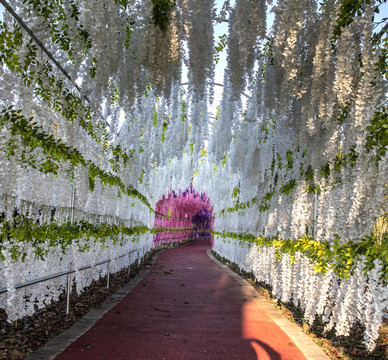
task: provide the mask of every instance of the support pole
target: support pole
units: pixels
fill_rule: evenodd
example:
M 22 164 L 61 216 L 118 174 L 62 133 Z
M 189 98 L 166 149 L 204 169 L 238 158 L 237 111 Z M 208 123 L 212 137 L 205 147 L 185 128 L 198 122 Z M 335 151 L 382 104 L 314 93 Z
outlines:
M 71 275 L 70 271 L 67 275 L 67 286 L 66 303 L 66 315 L 69 315 L 70 309 L 70 301 L 71 283 Z
M 315 190 L 314 194 L 313 203 L 313 219 L 312 223 L 313 227 L 312 232 L 312 238 L 315 239 L 316 227 L 316 202 L 317 194 Z
M 106 285 L 107 289 L 109 289 L 110 273 L 110 259 L 107 264 L 107 287 Z
M 71 210 L 70 223 L 73 224 L 74 222 L 74 215 L 75 199 L 75 189 L 74 182 L 72 183 L 72 187 L 71 204 Z
M 71 278 L 72 262 L 70 265 L 70 271 L 67 275 L 67 285 L 66 304 L 66 315 L 69 315 L 70 309 L 70 302 L 71 282 Z M 70 223 L 73 224 L 74 222 L 74 215 L 75 195 L 75 190 L 74 181 L 72 184 L 71 202 L 71 206 Z

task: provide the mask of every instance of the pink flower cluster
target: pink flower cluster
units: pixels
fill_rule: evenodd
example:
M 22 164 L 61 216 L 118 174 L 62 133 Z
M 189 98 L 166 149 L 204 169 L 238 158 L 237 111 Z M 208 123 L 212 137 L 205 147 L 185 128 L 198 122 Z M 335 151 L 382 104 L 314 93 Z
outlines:
M 214 218 L 212 215 L 213 211 L 210 200 L 204 193 L 200 194 L 194 191 L 191 184 L 190 188 L 183 191 L 179 190 L 179 192 L 171 191 L 166 198 L 165 194 L 157 203 L 155 209 L 156 213 L 154 227 L 163 229 L 154 236 L 154 244 L 157 245 L 173 242 L 179 242 L 194 237 L 211 237 L 211 229 L 213 228 Z M 177 229 L 185 229 L 180 231 Z

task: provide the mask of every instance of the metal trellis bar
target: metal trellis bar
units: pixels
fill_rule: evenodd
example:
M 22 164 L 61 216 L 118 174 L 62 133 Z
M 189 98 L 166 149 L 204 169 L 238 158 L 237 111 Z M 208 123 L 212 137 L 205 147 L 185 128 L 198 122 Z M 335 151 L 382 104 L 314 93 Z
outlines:
M 80 87 L 73 80 L 70 75 L 55 58 L 53 55 L 44 45 L 34 33 L 28 26 L 17 14 L 11 6 L 4 0 L 0 0 L 0 2 L 5 8 L 14 18 L 36 43 L 47 56 L 63 74 L 73 85 L 79 92 L 82 95 L 82 91 Z M 83 95 L 82 97 L 90 104 L 90 100 L 87 96 Z M 110 127 L 110 125 L 104 118 L 103 120 L 107 126 Z
M 60 272 L 40 278 L 24 282 L 24 283 L 17 284 L 13 287 L 16 289 L 19 289 L 50 280 L 63 276 L 72 274 L 78 271 L 82 271 L 88 269 L 105 264 L 111 261 L 111 259 L 108 259 L 97 263 L 93 265 L 88 265 L 80 267 L 78 270 L 73 270 L 75 269 Z M 122 255 L 113 260 L 117 260 L 126 256 L 129 256 L 137 251 L 137 259 L 139 264 L 140 256 L 139 258 L 140 253 L 140 249 L 134 249 L 129 252 Z M 2 287 L 4 288 L 0 288 L 0 294 L 5 293 L 8 291 L 6 287 Z M 167 240 L 173 240 L 179 238 L 172 238 L 170 239 L 164 239 Z M 141 248 L 144 251 L 145 246 Z M 148 247 L 147 250 L 148 252 Z

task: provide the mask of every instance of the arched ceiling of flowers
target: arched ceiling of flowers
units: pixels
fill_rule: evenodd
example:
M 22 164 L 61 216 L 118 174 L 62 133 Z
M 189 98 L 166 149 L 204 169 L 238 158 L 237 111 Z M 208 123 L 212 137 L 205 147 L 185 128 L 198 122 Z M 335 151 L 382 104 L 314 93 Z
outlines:
M 156 202 L 176 190 L 192 188 L 209 196 L 215 246 L 228 256 L 242 254 L 233 240 L 253 242 L 261 247 L 261 256 L 248 261 L 265 277 L 284 280 L 285 286 L 277 286 L 277 294 L 288 301 L 291 295 L 291 266 L 287 259 L 295 259 L 296 288 L 305 289 L 307 280 L 311 291 L 309 297 L 301 290 L 294 299 L 313 300 L 308 316 L 312 322 L 315 312 L 332 314 L 326 328 L 336 327 L 336 335 L 348 335 L 354 321 L 368 321 L 364 344 L 373 350 L 386 303 L 377 285 L 388 283 L 388 260 L 386 224 L 388 204 L 388 117 L 387 104 L 388 14 L 386 0 L 216 0 L 0 0 L 2 18 L 0 25 L 0 257 L 11 270 L 6 272 L 9 319 L 13 320 L 33 310 L 15 306 L 17 277 L 26 268 L 37 268 L 36 259 L 47 257 L 50 264 L 41 269 L 58 268 L 58 258 L 73 259 L 80 266 L 106 245 L 112 257 L 120 252 L 121 245 L 140 238 L 144 246 L 159 229 L 154 229 L 155 219 L 165 221 L 162 214 L 155 212 Z M 226 54 L 221 100 L 213 106 L 215 72 Z M 313 271 L 325 271 L 324 284 L 334 284 L 331 290 L 321 291 L 319 286 L 312 286 Z M 49 299 L 42 289 L 32 295 L 41 305 Z M 18 258 L 27 257 L 26 265 L 9 265 Z M 229 29 L 226 33 L 216 33 L 220 22 Z M 281 265 L 275 273 L 275 257 Z M 79 256 L 89 248 L 88 257 Z M 331 299 L 339 298 L 334 307 Z
M 223 2 L 187 0 L 107 0 L 103 1 L 73 0 L 46 1 L 42 0 L 0 0 L 6 8 L 1 30 L 2 94 L 1 104 L 3 108 L 12 105 L 26 116 L 33 114 L 34 120 L 46 131 L 102 166 L 103 171 L 116 174 L 131 191 L 140 191 L 146 198 L 155 200 L 168 191 L 172 182 L 174 188 L 187 188 L 189 181 L 197 181 L 198 191 L 206 190 L 206 180 L 211 172 L 227 166 L 227 177 L 238 173 L 237 185 L 243 181 L 251 189 L 257 176 L 264 176 L 264 171 L 255 160 L 260 152 L 271 159 L 273 145 L 286 151 L 297 143 L 303 146 L 313 143 L 318 151 L 309 153 L 309 162 L 315 171 L 336 155 L 341 145 L 343 153 L 372 150 L 385 155 L 386 141 L 367 128 L 376 113 L 386 114 L 385 86 L 387 47 L 385 17 L 377 29 L 375 15 L 386 0 L 356 2 L 327 0 L 320 4 L 313 0 L 258 1 L 240 0 Z M 222 99 L 213 117 L 208 115 L 213 96 L 215 64 L 223 50 L 227 55 Z M 228 33 L 221 37 L 215 35 L 214 26 L 219 22 L 228 23 Z M 371 137 L 362 150 L 357 134 L 361 130 Z M 182 86 L 182 69 L 187 69 L 188 85 Z M 264 145 L 266 136 L 277 143 Z M 276 123 L 276 136 L 269 136 Z M 266 23 L 271 9 L 271 27 Z M 11 91 L 7 90 L 9 83 L 15 84 Z M 255 195 L 256 187 L 247 197 Z M 94 174 L 89 181 L 93 187 Z

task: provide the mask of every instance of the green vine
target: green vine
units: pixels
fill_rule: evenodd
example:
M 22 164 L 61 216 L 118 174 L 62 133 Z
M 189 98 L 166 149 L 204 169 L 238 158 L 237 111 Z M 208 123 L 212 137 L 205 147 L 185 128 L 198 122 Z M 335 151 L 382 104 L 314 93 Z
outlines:
M 286 195 L 290 195 L 292 191 L 296 188 L 297 184 L 297 182 L 295 179 L 291 179 L 291 180 L 283 184 L 280 189 L 279 192 Z
M 213 235 L 218 236 L 224 239 L 229 238 L 240 241 L 241 244 L 245 242 L 259 246 L 274 247 L 276 251 L 279 261 L 282 253 L 291 255 L 291 261 L 295 261 L 295 254 L 298 252 L 303 254 L 310 258 L 314 265 L 314 269 L 315 273 L 325 273 L 328 269 L 333 269 L 334 273 L 338 276 L 345 279 L 354 273 L 356 262 L 362 259 L 364 265 L 363 270 L 364 274 L 374 269 L 376 265 L 374 261 L 379 260 L 382 265 L 380 277 L 384 285 L 388 285 L 388 233 L 386 233 L 383 241 L 378 245 L 374 234 L 366 235 L 357 242 L 349 240 L 343 242 L 337 235 L 333 241 L 316 241 L 307 235 L 297 239 L 290 239 L 284 240 L 280 238 L 276 237 L 255 236 L 251 234 L 230 232 L 226 231 L 220 232 L 213 231 Z
M 94 129 L 94 125 L 91 120 L 92 116 L 89 106 L 83 105 L 81 99 L 73 94 L 66 86 L 65 82 L 61 79 L 56 79 L 53 73 L 53 68 L 49 61 L 41 64 L 37 59 L 37 47 L 31 39 L 25 43 L 23 41 L 23 34 L 20 28 L 15 26 L 13 30 L 9 29 L 5 22 L 0 22 L 0 65 L 5 64 L 11 71 L 19 74 L 23 80 L 25 85 L 32 88 L 34 95 L 42 100 L 56 112 L 60 112 L 68 121 L 73 122 L 77 119 L 81 127 L 87 131 L 89 135 L 96 140 L 98 136 Z M 19 58 L 18 54 L 23 46 L 28 49 L 23 61 Z
M 321 193 L 321 187 L 315 183 L 314 170 L 310 164 L 305 168 L 302 162 L 299 166 L 300 179 L 293 178 L 284 183 L 279 177 L 279 169 L 285 167 L 288 172 L 293 170 L 294 164 L 293 154 L 301 154 L 301 158 L 305 158 L 306 148 L 302 150 L 299 143 L 295 150 L 286 150 L 285 163 L 279 153 L 275 153 L 274 149 L 270 168 L 265 171 L 271 181 L 270 188 L 259 202 L 256 196 L 247 202 L 241 203 L 237 202 L 234 206 L 221 210 L 219 215 L 224 215 L 227 213 L 231 213 L 248 208 L 255 204 L 258 204 L 258 211 L 263 213 L 269 210 L 271 205 L 271 201 L 275 194 L 283 194 L 289 197 L 298 185 L 298 181 L 306 180 L 306 193 L 313 194 L 314 192 Z M 320 179 L 328 179 L 333 176 L 332 186 L 342 182 L 341 177 L 335 174 L 340 174 L 343 168 L 347 166 L 354 167 L 359 155 L 355 150 L 355 146 L 352 146 L 347 154 L 343 154 L 341 150 L 334 158 L 323 165 L 317 174 Z M 371 148 L 377 144 L 379 140 L 379 144 L 385 144 L 386 141 L 384 132 L 379 133 L 380 130 L 385 129 L 388 125 L 380 121 L 371 136 Z M 231 194 L 231 198 L 236 198 L 236 187 Z M 283 185 L 278 187 L 279 182 Z M 379 139 L 374 141 L 375 137 Z
M 227 41 L 227 36 L 228 35 L 224 34 L 220 36 L 219 37 L 219 41 L 215 46 L 213 54 L 214 56 L 214 61 L 216 65 L 219 61 L 220 59 L 220 53 L 225 49 Z
M 386 155 L 388 144 L 388 115 L 387 108 L 385 107 L 380 110 L 381 111 L 376 111 L 368 126 L 366 128 L 367 132 L 366 143 L 365 145 L 368 150 L 369 151 L 376 147 L 376 151 L 377 149 L 376 161 L 380 161 L 382 156 Z
M 332 42 L 334 48 L 344 28 L 350 26 L 356 17 L 362 16 L 365 10 L 365 4 L 370 4 L 371 0 L 342 0 L 339 7 L 336 18 L 336 25 L 334 28 Z M 374 51 L 377 55 L 378 60 L 376 66 L 376 71 L 380 72 L 383 76 L 388 77 L 388 48 L 387 31 L 388 33 L 387 19 L 382 20 L 385 24 L 380 31 L 373 33 L 371 40 Z M 372 12 L 376 13 L 380 13 L 380 6 L 388 0 L 377 0 Z
M 170 19 L 169 19 L 171 11 L 176 5 L 176 1 L 166 0 L 152 0 L 153 8 L 152 10 L 153 18 L 155 25 L 155 26 L 159 26 L 159 27 L 164 33 L 168 28 L 168 26 L 170 22 Z
M 14 216 L 12 221 L 6 221 L 3 213 L 0 217 L 0 258 L 4 261 L 4 247 L 3 243 L 8 240 L 12 245 L 9 251 L 12 260 L 24 260 L 27 254 L 21 252 L 20 244 L 26 242 L 30 243 L 34 246 L 35 257 L 44 260 L 48 250 L 44 245 L 53 246 L 61 246 L 63 252 L 74 242 L 84 238 L 93 238 L 95 243 L 99 242 L 103 246 L 107 238 L 112 238 L 114 243 L 119 243 L 123 246 L 123 235 L 134 237 L 143 234 L 152 231 L 144 226 L 126 227 L 122 225 L 98 224 L 94 225 L 84 221 L 80 221 L 73 224 L 69 222 L 58 224 L 54 222 L 41 224 L 27 217 L 19 215 Z M 88 250 L 86 249 L 79 249 L 82 251 Z
M 61 246 L 63 254 L 71 244 L 82 239 L 93 239 L 94 243 L 99 243 L 103 246 L 108 238 L 112 239 L 114 244 L 124 245 L 126 241 L 123 236 L 131 237 L 133 242 L 137 240 L 139 236 L 146 233 L 155 234 L 161 232 L 176 233 L 191 230 L 191 228 L 149 228 L 145 226 L 136 226 L 130 227 L 120 224 L 92 224 L 82 220 L 72 224 L 68 221 L 61 224 L 54 222 L 41 224 L 37 221 L 23 215 L 19 214 L 15 211 L 11 221 L 6 220 L 4 213 L 0 215 L 0 259 L 4 261 L 4 252 L 5 248 L 3 244 L 7 241 L 11 241 L 11 246 L 8 250 L 13 261 L 19 260 L 24 261 L 27 254 L 22 252 L 20 245 L 27 242 L 33 245 L 36 259 L 45 260 L 49 247 L 57 246 Z M 87 251 L 90 246 L 89 244 L 84 248 L 79 248 L 82 252 Z
M 145 196 L 136 190 L 132 185 L 126 186 L 118 176 L 104 170 L 90 161 L 85 159 L 79 151 L 71 148 L 60 140 L 56 139 L 53 135 L 45 133 L 42 127 L 37 124 L 31 116 L 28 120 L 19 112 L 10 107 L 0 112 L 0 127 L 3 128 L 6 124 L 11 133 L 11 138 L 8 143 L 7 154 L 8 157 L 15 155 L 15 149 L 17 146 L 15 135 L 19 136 L 23 147 L 22 156 L 17 160 L 32 167 L 37 169 L 42 172 L 57 174 L 61 162 L 69 161 L 73 167 L 80 166 L 87 167 L 89 174 L 89 188 L 93 192 L 96 176 L 101 180 L 102 185 L 117 186 L 120 192 L 131 197 L 136 197 L 152 211 L 153 211 Z M 40 163 L 33 155 L 29 155 L 31 150 L 40 148 L 46 157 Z
M 107 152 L 110 148 L 113 154 L 113 158 L 116 168 L 120 167 L 119 161 L 122 161 L 123 165 L 127 166 L 129 161 L 133 156 L 133 152 L 126 152 L 119 146 L 113 146 L 109 144 L 107 135 L 104 124 L 100 123 L 95 124 L 92 120 L 93 115 L 90 110 L 89 106 L 83 105 L 82 100 L 68 89 L 63 79 L 58 79 L 54 76 L 52 65 L 48 62 L 41 65 L 37 59 L 37 47 L 31 40 L 24 44 L 23 41 L 23 33 L 18 26 L 11 31 L 4 22 L 0 22 L 0 65 L 4 64 L 13 72 L 19 73 L 26 86 L 30 87 L 36 97 L 42 100 L 54 110 L 54 112 L 59 112 L 67 120 L 73 123 L 78 120 L 80 126 L 98 143 L 102 143 L 102 149 Z M 23 46 L 27 51 L 22 62 L 17 54 Z
M 23 4 L 26 5 L 30 15 L 39 16 L 45 20 L 45 26 L 50 32 L 53 43 L 57 45 L 62 51 L 66 52 L 70 59 L 74 64 L 74 58 L 72 42 L 73 40 L 70 36 L 69 32 L 70 30 L 70 26 L 66 21 L 69 17 L 73 19 L 77 25 L 76 28 L 78 38 L 83 44 L 82 52 L 85 56 L 91 47 L 91 37 L 88 31 L 85 30 L 79 23 L 79 19 L 80 13 L 77 4 L 74 0 L 70 0 L 69 7 L 71 11 L 68 15 L 64 2 L 60 0 L 54 2 L 50 2 L 39 0 L 23 0 Z

